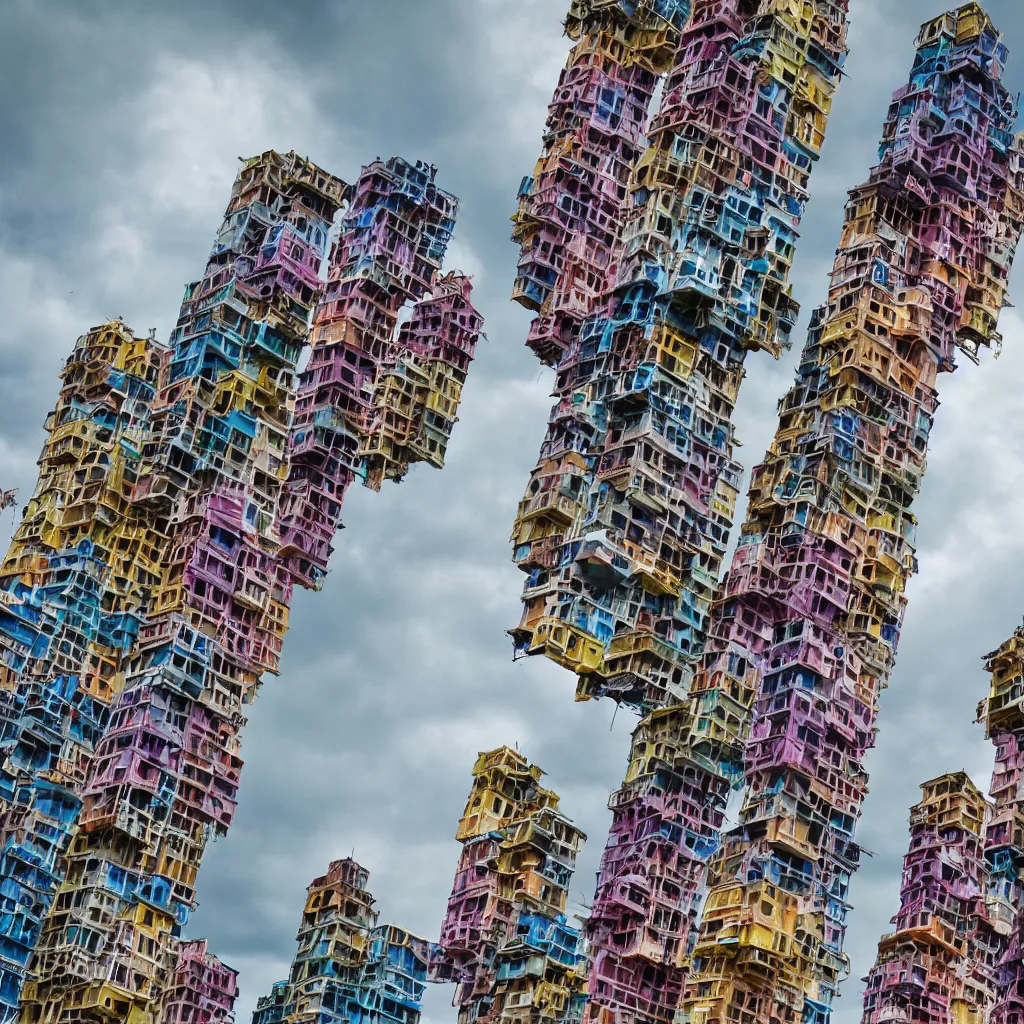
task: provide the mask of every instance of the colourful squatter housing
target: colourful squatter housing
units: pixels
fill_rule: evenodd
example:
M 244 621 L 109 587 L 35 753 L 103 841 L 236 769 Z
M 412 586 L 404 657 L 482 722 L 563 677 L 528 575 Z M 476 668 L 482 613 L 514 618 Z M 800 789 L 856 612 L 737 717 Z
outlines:
M 660 102 L 632 168 L 611 162 L 620 140 L 603 125 L 620 123 L 607 111 L 646 105 L 650 92 L 630 91 L 630 80 L 601 83 L 567 111 L 565 87 L 556 94 L 538 172 L 524 184 L 515 237 L 523 246 L 515 297 L 547 318 L 561 309 L 560 348 L 538 352 L 556 367 L 556 398 L 547 437 L 513 530 L 516 560 L 528 574 L 522 622 L 513 634 L 517 651 L 548 656 L 579 673 L 579 699 L 608 695 L 646 715 L 635 742 L 627 779 L 612 800 L 614 820 L 588 929 L 593 959 L 588 1016 L 599 1021 L 671 1020 L 680 1004 L 706 863 L 716 847 L 729 785 L 741 778 L 742 766 L 716 752 L 721 740 L 706 736 L 707 752 L 688 754 L 679 713 L 699 666 L 740 486 L 731 419 L 748 351 L 786 349 L 798 313 L 787 284 L 800 222 L 845 54 L 847 2 L 699 2 L 684 5 L 581 3 L 573 5 L 568 28 L 582 35 L 565 74 L 572 78 L 579 51 L 606 45 L 605 69 L 648 59 L 646 45 L 660 23 L 668 53 L 657 66 L 668 72 Z M 603 276 L 585 302 L 564 306 L 572 262 L 543 265 L 543 256 L 562 251 L 600 251 Z M 589 169 L 612 167 L 617 187 L 609 201 L 601 177 L 582 200 L 574 191 Z M 594 215 L 567 216 L 587 204 L 600 207 L 613 242 L 608 256 L 593 238 Z
M 58 404 L 47 420 L 39 480 L 0 572 L 0 1020 L 47 1024 L 172 1024 L 229 1018 L 235 978 L 199 944 L 178 940 L 195 903 L 195 879 L 207 841 L 229 829 L 240 776 L 239 734 L 265 672 L 276 673 L 294 585 L 320 588 L 347 486 L 401 479 L 413 461 L 440 466 L 482 322 L 470 303 L 469 279 L 440 271 L 458 202 L 434 184 L 435 168 L 394 159 L 369 165 L 351 187 L 300 157 L 269 152 L 243 162 L 202 280 L 188 286 L 170 342 L 136 337 L 120 320 L 97 327 L 78 341 L 64 368 Z M 328 252 L 332 224 L 342 210 L 338 238 Z M 306 371 L 296 371 L 306 345 L 313 348 Z
M 586 837 L 558 810 L 559 796 L 541 785 L 543 772 L 516 751 L 503 747 L 480 755 L 473 770 L 474 783 L 456 837 L 464 845 L 438 943 L 430 943 L 394 926 L 378 926 L 367 884 L 368 872 L 350 860 L 338 861 L 310 886 L 289 980 L 275 984 L 270 994 L 260 999 L 251 1024 L 417 1024 L 427 983 L 457 983 L 455 1002 L 459 1020 L 532 1024 L 580 1021 L 585 997 L 586 963 L 581 932 L 567 922 L 565 911 L 578 848 Z
M 417 1024 L 433 945 L 392 925 L 379 925 L 373 897 L 367 889 L 369 872 L 349 858 L 331 863 L 327 874 L 312 881 L 297 938 L 298 948 L 288 980 L 276 983 L 269 996 L 260 998 L 251 1024 L 361 1024 L 372 1021 L 381 1024 Z
M 963 771 L 923 784 L 923 800 L 911 810 L 911 845 L 903 866 L 899 912 L 892 920 L 895 930 L 880 940 L 877 960 L 866 982 L 863 1024 L 887 1024 L 891 1021 L 970 1024 L 1020 1024 L 1024 1019 L 1024 630 L 1022 626 L 996 651 L 985 657 L 991 680 L 990 694 L 979 706 L 978 717 L 997 750 L 988 802 Z
M 556 401 L 541 454 L 514 526 L 515 559 L 528 574 L 522 623 L 513 633 L 518 652 L 546 654 L 580 673 L 580 698 L 609 694 L 645 713 L 684 696 L 700 651 L 740 484 L 730 420 L 747 351 L 762 348 L 777 354 L 787 345 L 797 312 L 787 286 L 798 224 L 844 54 L 846 3 L 768 3 L 715 0 L 695 3 L 688 28 L 667 38 L 659 66 L 669 71 L 657 112 L 631 166 L 616 159 L 628 119 L 614 111 L 646 107 L 650 97 L 615 79 L 591 87 L 566 110 L 566 85 L 557 91 L 538 171 L 524 183 L 514 238 L 523 245 L 515 298 L 540 312 L 536 325 L 557 314 L 565 350 L 540 355 L 556 367 Z M 581 48 L 607 47 L 596 62 L 601 69 L 646 62 L 647 50 L 631 52 L 624 41 L 647 42 L 658 20 L 673 28 L 686 22 L 677 4 L 574 4 L 568 27 L 583 34 L 563 78 L 574 78 Z M 587 302 L 567 307 L 561 296 L 576 264 L 566 260 L 549 292 L 541 260 L 549 251 L 600 250 L 590 277 L 604 273 Z M 609 235 L 594 234 L 595 207 Z
M 870 180 L 852 191 L 826 304 L 816 311 L 772 447 L 752 475 L 748 512 L 728 574 L 720 581 L 741 481 L 731 420 L 748 350 L 785 350 L 797 316 L 788 281 L 799 224 L 845 54 L 847 0 L 693 0 L 573 0 L 566 28 L 576 42 L 552 105 L 542 159 L 521 190 L 514 237 L 523 247 L 514 297 L 538 313 L 528 343 L 556 372 L 556 399 L 543 449 L 514 526 L 515 558 L 528 575 L 516 653 L 545 655 L 577 672 L 579 700 L 608 696 L 640 714 L 589 914 L 579 928 L 567 920 L 568 891 L 583 835 L 561 812 L 539 769 L 509 747 L 481 754 L 457 837 L 463 849 L 437 943 L 378 922 L 365 868 L 341 859 L 310 886 L 290 975 L 259 1002 L 253 1024 L 417 1024 L 427 983 L 453 983 L 460 1024 L 826 1024 L 848 963 L 842 947 L 879 696 L 892 671 L 914 560 L 914 517 L 941 374 L 993 344 L 1024 216 L 1024 179 L 1014 103 L 1001 83 L 1007 50 L 975 2 L 924 25 L 909 83 L 895 94 Z M 66 365 L 34 492 L 0 573 L 0 1024 L 201 1024 L 232 1021 L 237 979 L 200 941 L 183 939 L 204 847 L 232 822 L 240 774 L 239 735 L 265 672 L 276 673 L 293 586 L 322 586 L 347 486 L 401 479 L 415 461 L 441 465 L 481 326 L 465 276 L 440 271 L 457 208 L 426 165 L 375 161 L 352 187 L 298 157 L 270 152 L 244 162 L 203 279 L 190 287 L 167 345 L 112 321 L 80 339 Z M 1024 737 L 1024 628 L 988 659 L 993 687 L 979 714 L 998 750 L 990 803 L 961 772 L 929 783 L 914 813 L 899 912 L 868 981 L 864 1022 L 1024 1024 Z M 727 801 L 743 790 L 738 825 L 725 830 Z
M 1016 106 L 1000 82 L 1007 51 L 981 7 L 973 3 L 923 25 L 909 83 L 895 93 L 884 127 L 878 165 L 850 196 L 827 303 L 813 314 L 795 385 L 780 403 L 779 429 L 764 462 L 752 472 L 747 520 L 714 613 L 701 667 L 678 723 L 696 751 L 744 771 L 745 793 L 739 820 L 709 864 L 707 897 L 683 1010 L 691 1024 L 748 1019 L 825 1021 L 849 962 L 843 952 L 850 880 L 861 855 L 854 836 L 868 788 L 863 759 L 875 741 L 879 694 L 889 683 L 906 605 L 905 587 L 916 569 L 913 506 L 924 475 L 930 431 L 937 411 L 939 374 L 953 372 L 959 352 L 974 360 L 981 348 L 999 343 L 997 325 L 1024 219 L 1020 144 L 1013 134 Z
M 473 770 L 474 784 L 456 835 L 463 848 L 440 936 L 440 946 L 433 973 L 436 981 L 457 981 L 456 1003 L 459 1023 L 580 1020 L 585 993 L 585 960 L 580 931 L 568 924 L 565 914 L 577 853 L 586 836 L 558 811 L 559 796 L 539 785 L 542 772 L 508 747 L 480 755 Z
M 923 25 L 910 81 L 895 94 L 871 179 L 852 191 L 827 303 L 813 314 L 795 385 L 781 403 L 777 439 L 752 477 L 748 515 L 728 575 L 718 584 L 740 480 L 730 419 L 748 349 L 782 350 L 796 318 L 786 283 L 810 169 L 818 152 L 844 53 L 846 3 L 698 1 L 678 42 L 646 152 L 630 171 L 622 205 L 599 221 L 620 238 L 603 264 L 606 286 L 589 303 L 561 306 L 562 281 L 574 264 L 549 255 L 600 251 L 584 209 L 601 187 L 581 193 L 589 169 L 612 167 L 618 141 L 602 125 L 616 88 L 625 110 L 628 84 L 603 84 L 566 113 L 564 85 L 556 95 L 539 172 L 524 185 L 515 238 L 524 246 L 515 297 L 540 313 L 531 346 L 557 312 L 560 344 L 538 350 L 556 369 L 556 400 L 546 440 L 514 527 L 515 558 L 528 574 L 522 623 L 512 632 L 517 652 L 546 655 L 579 674 L 578 698 L 610 696 L 640 712 L 625 784 L 610 798 L 613 822 L 586 931 L 591 962 L 585 1019 L 606 1024 L 765 1022 L 825 1024 L 848 963 L 843 951 L 849 882 L 860 856 L 853 836 L 867 790 L 863 759 L 874 740 L 878 694 L 888 684 L 915 559 L 912 503 L 920 487 L 941 374 L 994 343 L 1024 212 L 1015 104 L 1000 82 L 1007 52 L 984 11 L 974 2 Z M 568 26 L 584 40 L 614 40 L 603 73 L 633 63 L 625 44 L 678 26 L 666 4 L 575 3 Z M 746 793 L 738 826 L 723 834 L 727 799 L 734 788 Z

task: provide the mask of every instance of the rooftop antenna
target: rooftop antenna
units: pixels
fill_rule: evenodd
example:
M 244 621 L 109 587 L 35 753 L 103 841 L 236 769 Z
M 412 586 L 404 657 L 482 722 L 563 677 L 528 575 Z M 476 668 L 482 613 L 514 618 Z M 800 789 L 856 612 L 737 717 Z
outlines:
M 14 488 L 6 490 L 0 489 L 0 514 L 8 508 L 12 508 L 12 517 L 14 524 L 12 531 L 12 538 L 17 525 L 17 516 L 16 512 L 17 506 L 17 497 L 19 492 L 18 488 Z

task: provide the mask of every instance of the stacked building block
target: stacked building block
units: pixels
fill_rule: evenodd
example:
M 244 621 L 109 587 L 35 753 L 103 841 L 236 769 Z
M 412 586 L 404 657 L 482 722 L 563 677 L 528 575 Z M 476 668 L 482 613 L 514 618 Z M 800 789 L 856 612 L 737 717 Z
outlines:
M 5 901 L 0 925 L 0 992 L 4 1021 L 15 1017 L 23 979 L 57 888 L 67 873 L 66 852 L 82 807 L 84 787 L 95 749 L 110 725 L 112 706 L 123 683 L 123 665 L 136 644 L 161 571 L 170 526 L 151 517 L 132 502 L 141 476 L 143 447 L 150 428 L 155 391 L 170 352 L 151 339 L 137 338 L 120 322 L 111 322 L 80 338 L 64 366 L 60 396 L 46 423 L 48 437 L 39 459 L 40 477 L 0 572 L 0 701 L 0 758 L 0 887 Z M 111 892 L 137 889 L 138 878 L 99 860 L 90 865 L 90 875 Z M 77 931 L 67 944 L 67 961 L 80 963 L 89 955 L 75 950 Z M 85 927 L 84 941 L 94 941 Z
M 759 348 L 777 354 L 787 345 L 797 312 L 788 283 L 796 235 L 845 53 L 846 2 L 746 4 L 697 2 L 675 53 L 646 151 L 633 167 L 614 275 L 579 323 L 557 366 L 556 404 L 541 455 L 514 527 L 515 558 L 528 575 L 522 623 L 513 633 L 518 652 L 546 655 L 579 673 L 579 699 L 609 695 L 648 716 L 636 735 L 627 782 L 612 798 L 614 821 L 587 930 L 595 962 L 589 985 L 593 1020 L 671 1020 L 680 999 L 705 862 L 714 850 L 729 786 L 742 772 L 742 756 L 728 730 L 744 711 L 736 694 L 723 693 L 699 722 L 685 701 L 703 646 L 740 484 L 731 417 L 748 351 Z
M 265 672 L 276 673 L 294 584 L 321 585 L 345 489 L 353 478 L 375 487 L 421 460 L 440 466 L 481 325 L 465 276 L 440 273 L 458 203 L 434 185 L 434 168 L 395 159 L 370 165 L 352 187 L 297 156 L 270 152 L 244 162 L 202 280 L 189 286 L 169 345 L 137 338 L 119 321 L 95 329 L 79 341 L 64 370 L 60 401 L 48 421 L 39 482 L 0 574 L 0 873 L 7 911 L 0 921 L 0 1018 L 30 1021 L 150 1023 L 163 1013 L 204 847 L 232 822 L 240 771 L 239 734 Z M 320 278 L 335 214 L 347 207 L 324 284 Z M 309 368 L 299 381 L 297 364 L 307 344 L 314 346 Z
M 370 873 L 349 858 L 332 862 L 326 875 L 314 879 L 307 891 L 307 899 L 297 937 L 298 947 L 288 980 L 276 983 L 270 995 L 259 999 L 252 1024 L 409 1024 L 418 1024 L 431 952 L 430 943 L 392 925 L 379 925 L 373 897 L 366 888 Z
M 730 421 L 746 349 L 781 350 L 796 314 L 786 284 L 798 222 L 843 54 L 846 4 L 741 4 L 696 3 L 650 131 L 652 145 L 635 169 L 614 284 L 604 308 L 585 318 L 558 366 L 558 406 L 513 534 L 517 559 L 529 574 L 523 621 L 513 634 L 518 651 L 546 654 L 580 674 L 579 698 L 609 695 L 642 711 L 626 785 L 612 799 L 614 822 L 587 931 L 593 957 L 588 1014 L 597 1021 L 670 1020 L 678 1004 L 688 1022 L 826 1020 L 847 962 L 842 952 L 848 883 L 860 855 L 852 835 L 867 787 L 861 760 L 873 741 L 878 693 L 888 680 L 914 559 L 912 514 L 937 401 L 936 376 L 999 340 L 996 328 L 1022 220 L 1020 160 L 1012 129 L 1016 111 L 1000 80 L 1007 51 L 980 6 L 971 3 L 923 27 L 911 83 L 895 95 L 872 179 L 852 194 L 828 303 L 814 315 L 795 387 L 780 405 L 780 433 L 751 485 L 750 513 L 727 582 L 715 595 L 738 483 Z M 748 787 L 740 822 L 719 850 L 728 792 L 737 783 Z M 711 885 L 700 933 L 695 932 L 707 881 Z
M 268 995 L 259 997 L 256 1008 L 251 1019 L 251 1024 L 280 1024 L 284 1019 L 288 1004 L 289 990 L 289 981 L 280 981 L 274 983 Z
M 1024 934 L 1024 627 L 1020 628 L 999 648 L 985 657 L 985 666 L 990 675 L 990 695 L 978 705 L 978 719 L 997 750 L 989 793 L 992 802 L 984 836 L 986 876 L 984 907 L 970 943 L 972 974 L 984 980 L 989 999 L 984 1009 L 991 1009 L 991 1024 L 1020 1024 L 1024 1019 L 1024 967 L 1022 961 Z
M 583 1018 L 586 960 L 579 930 L 568 925 L 565 913 L 577 852 L 585 837 L 558 809 L 558 796 L 539 785 L 543 773 L 517 752 L 505 747 L 481 754 L 473 770 L 474 784 L 456 835 L 463 847 L 432 970 L 433 981 L 458 983 L 455 999 L 460 1023 L 487 1022 L 494 1024 L 572 1024 Z
M 66 873 L 36 950 L 32 980 L 22 991 L 23 1015 L 27 1020 L 98 1019 L 117 1012 L 141 1022 L 155 1013 L 174 962 L 174 942 L 194 902 L 195 879 L 205 845 L 232 821 L 241 763 L 238 753 L 243 706 L 254 699 L 262 672 L 276 670 L 292 586 L 278 558 L 275 514 L 286 472 L 286 442 L 294 373 L 320 289 L 318 275 L 333 217 L 345 199 L 346 184 L 295 158 L 272 155 L 249 160 L 241 170 L 202 280 L 188 286 L 155 394 L 132 499 L 142 516 L 165 537 L 139 637 L 118 666 L 111 717 L 93 753 L 80 793 L 83 805 L 66 859 Z
M 697 923 L 704 866 L 717 847 L 729 786 L 711 760 L 688 744 L 686 709 L 673 707 L 650 713 L 634 733 L 628 772 L 621 788 L 612 795 L 609 806 L 614 816 L 598 872 L 597 891 L 586 928 L 592 960 L 589 981 L 588 1020 L 605 1024 L 672 1021 L 681 999 L 692 934 Z
M 301 585 L 320 588 L 327 566 L 345 492 L 354 479 L 376 490 L 385 479 L 401 480 L 415 460 L 441 466 L 467 371 L 483 322 L 470 303 L 470 281 L 460 274 L 440 275 L 440 268 L 455 222 L 457 199 L 435 186 L 433 167 L 393 160 L 368 166 L 355 187 L 332 258 L 324 293 L 313 323 L 311 359 L 300 380 L 289 445 L 289 473 L 279 511 L 282 562 Z M 410 318 L 399 328 L 400 316 L 407 311 Z
M 1019 914 L 1011 940 L 1001 961 L 999 970 L 996 977 L 997 995 L 990 1020 L 995 1024 L 1019 1024 L 1024 1018 L 1024 914 Z
M 546 655 L 580 674 L 579 698 L 607 695 L 647 711 L 682 697 L 700 651 L 740 483 L 731 418 L 748 350 L 779 352 L 786 344 L 797 313 L 787 281 L 799 222 L 845 51 L 846 0 L 771 3 L 762 10 L 741 0 L 701 1 L 679 38 L 646 149 L 628 172 L 628 188 L 619 189 L 621 236 L 604 285 L 561 333 L 567 339 L 557 363 L 555 399 L 546 439 L 512 532 L 516 561 L 527 575 L 522 622 L 513 633 L 517 652 Z M 524 253 L 546 248 L 529 238 Z
M 988 809 L 984 796 L 962 771 L 923 784 L 921 802 L 912 809 L 910 818 L 911 844 L 903 866 L 899 913 L 891 920 L 896 929 L 881 939 L 877 961 L 866 983 L 864 1024 L 894 1021 L 980 1022 L 988 1019 L 993 977 L 973 961 L 973 939 L 985 917 L 986 874 L 983 835 Z
M 236 972 L 224 965 L 208 951 L 206 939 L 182 942 L 179 950 L 176 964 L 165 999 L 161 1024 L 231 1024 L 235 1020 L 233 1009 L 238 992 Z
M 580 325 L 615 278 L 620 230 L 631 171 L 644 149 L 646 120 L 659 77 L 669 70 L 680 34 L 690 15 L 691 0 L 572 0 L 565 27 L 574 44 L 553 96 L 539 160 L 533 175 L 522 182 L 513 239 L 522 247 L 513 298 L 538 315 L 531 326 L 528 344 L 544 363 L 557 367 L 575 345 Z
M 1024 213 L 1019 146 L 1012 133 L 1016 105 L 1000 82 L 1007 51 L 979 5 L 968 4 L 923 26 L 910 82 L 895 94 L 881 142 L 880 161 L 865 185 L 852 191 L 827 303 L 813 315 L 795 386 L 781 402 L 779 431 L 763 464 L 753 471 L 749 510 L 691 696 L 694 749 L 715 751 L 715 734 L 729 733 L 714 755 L 727 767 L 743 764 L 746 794 L 739 821 L 710 865 L 710 889 L 684 1003 L 684 1017 L 691 1022 L 826 1020 L 847 965 L 843 951 L 849 882 L 860 857 L 854 834 L 868 787 L 863 758 L 874 742 L 879 692 L 888 684 L 905 606 L 905 585 L 915 569 L 913 502 L 920 488 L 930 431 L 938 405 L 937 376 L 954 369 L 958 352 L 970 357 L 999 340 L 996 329 Z
M 1002 646 L 984 658 L 991 678 L 989 696 L 979 705 L 978 718 L 997 749 L 989 800 L 960 813 L 953 798 L 952 779 L 966 793 L 971 785 L 959 774 L 925 786 L 927 792 L 947 782 L 945 813 L 935 816 L 925 844 L 918 814 L 911 818 L 911 845 L 901 886 L 901 912 L 894 920 L 900 930 L 881 939 L 877 961 L 866 982 L 863 1023 L 954 1021 L 962 1024 L 1019 1024 L 1024 1018 L 1024 968 L 1021 960 L 1024 931 L 1024 627 L 1020 627 Z M 967 828 L 980 833 L 980 843 L 964 836 Z M 919 852 L 927 845 L 929 872 Z

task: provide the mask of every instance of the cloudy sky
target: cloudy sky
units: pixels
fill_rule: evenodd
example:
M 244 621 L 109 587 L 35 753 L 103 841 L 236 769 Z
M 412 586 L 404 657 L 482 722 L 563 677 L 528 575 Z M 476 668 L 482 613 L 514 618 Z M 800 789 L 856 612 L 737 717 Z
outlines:
M 621 778 L 632 718 L 603 704 L 574 705 L 572 676 L 539 659 L 513 665 L 504 630 L 518 622 L 519 572 L 509 563 L 508 531 L 545 427 L 550 379 L 523 345 L 529 316 L 507 299 L 517 252 L 507 239 L 519 179 L 533 168 L 548 100 L 568 46 L 559 27 L 566 0 L 76 0 L 3 0 L 0 9 L 0 485 L 29 492 L 61 362 L 79 333 L 120 314 L 137 330 L 170 331 L 184 283 L 200 273 L 240 156 L 292 147 L 349 180 L 368 159 L 396 154 L 436 162 L 441 184 L 464 199 L 451 262 L 474 274 L 489 338 L 474 367 L 445 472 L 421 468 L 380 494 L 352 491 L 329 582 L 322 594 L 297 597 L 281 678 L 269 681 L 249 720 L 241 807 L 231 836 L 211 848 L 200 879 L 200 906 L 190 930 L 241 972 L 240 1022 L 290 962 L 305 886 L 333 858 L 352 853 L 367 867 L 383 918 L 434 937 L 460 850 L 453 837 L 476 751 L 513 743 L 547 770 L 566 810 L 593 837 L 581 862 L 576 896 L 588 899 L 607 823 L 606 796 Z M 1008 635 L 1024 612 L 1024 323 L 1012 309 L 1005 317 L 1006 352 L 947 379 L 920 514 L 920 577 L 914 581 L 900 661 L 885 702 L 862 841 L 876 855 L 856 879 L 850 947 L 856 973 L 841 1004 L 841 1024 L 859 1017 L 859 985 L 895 905 L 907 812 L 923 779 L 964 767 L 986 786 L 991 752 L 972 719 L 987 683 L 978 659 Z M 852 50 L 796 261 L 795 284 L 806 314 L 824 295 L 846 190 L 865 178 L 891 91 L 905 80 L 917 24 L 941 11 L 938 0 L 852 0 Z M 762 355 L 751 359 L 738 413 L 746 463 L 756 462 L 774 430 L 776 401 L 790 381 L 795 352 L 778 366 Z M 1024 36 L 1020 0 L 990 0 L 988 8 L 1012 44 Z M 427 1006 L 431 1024 L 454 1021 L 447 991 L 436 991 Z M 1024 82 L 1023 51 L 1008 73 L 1014 91 Z

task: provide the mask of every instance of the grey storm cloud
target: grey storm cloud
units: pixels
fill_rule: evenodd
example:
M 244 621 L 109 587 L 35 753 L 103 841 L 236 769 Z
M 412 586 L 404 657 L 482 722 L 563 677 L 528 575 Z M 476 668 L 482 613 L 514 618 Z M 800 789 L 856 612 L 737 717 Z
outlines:
M 375 156 L 405 155 L 438 163 L 440 183 L 464 200 L 450 262 L 474 274 L 489 337 L 474 367 L 444 473 L 420 469 L 382 493 L 352 492 L 325 592 L 297 596 L 280 679 L 269 679 L 246 727 L 241 805 L 234 830 L 207 853 L 191 935 L 208 935 L 217 954 L 241 971 L 239 1022 L 288 967 L 306 885 L 332 858 L 353 852 L 368 867 L 381 914 L 427 936 L 436 935 L 459 851 L 453 837 L 476 751 L 512 742 L 547 770 L 566 810 L 590 835 L 573 895 L 588 901 L 609 816 L 604 801 L 621 778 L 632 717 L 603 704 L 574 705 L 572 677 L 540 659 L 513 665 L 505 630 L 518 620 L 519 575 L 509 561 L 508 532 L 544 430 L 551 379 L 523 346 L 529 316 L 507 301 L 517 253 L 507 239 L 517 188 L 536 160 L 547 101 L 568 48 L 559 28 L 566 0 L 122 0 L 4 0 L 0 19 L 0 485 L 29 491 L 61 361 L 80 332 L 114 315 L 167 336 L 185 283 L 199 274 L 241 155 L 292 147 L 345 178 Z M 907 812 L 919 781 L 964 767 L 985 787 L 992 755 L 972 717 L 986 684 L 979 657 L 1009 635 L 1024 611 L 1024 321 L 1008 310 L 1005 353 L 946 379 L 925 490 L 918 505 L 921 574 L 913 583 L 899 664 L 884 705 L 862 840 L 874 853 L 854 883 L 850 949 L 857 979 L 865 974 L 896 902 Z M 907 78 L 917 25 L 943 8 L 933 0 L 852 0 L 852 49 L 806 219 L 793 279 L 806 316 L 824 294 L 846 190 L 866 177 L 891 92 Z M 753 356 L 738 413 L 743 462 L 756 463 L 775 429 L 775 403 L 791 380 L 795 353 L 779 364 Z M 1018 0 L 991 0 L 987 7 L 1017 53 L 1008 74 L 1011 89 L 1024 83 L 1024 9 Z M 434 1024 L 455 1019 L 444 991 L 431 993 L 427 1016 Z M 840 1004 L 840 1024 L 860 1017 L 856 979 Z

